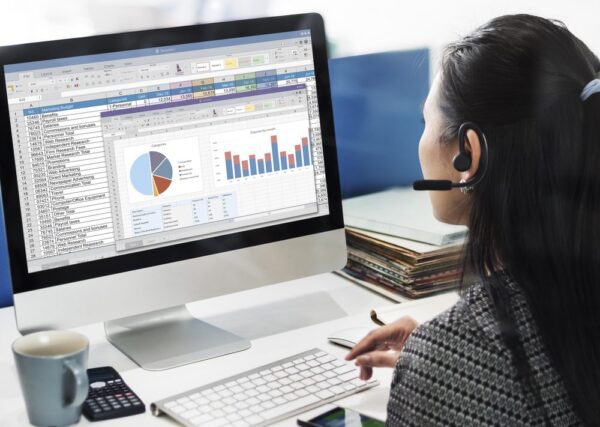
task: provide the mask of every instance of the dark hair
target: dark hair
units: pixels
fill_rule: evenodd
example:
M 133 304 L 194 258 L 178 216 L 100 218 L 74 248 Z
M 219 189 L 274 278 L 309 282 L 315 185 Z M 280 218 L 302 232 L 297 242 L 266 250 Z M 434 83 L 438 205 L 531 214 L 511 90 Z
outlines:
M 446 123 L 442 139 L 455 141 L 460 123 L 471 121 L 479 125 L 486 136 L 489 146 L 489 167 L 485 176 L 471 194 L 470 233 L 465 252 L 465 269 L 482 278 L 499 269 L 507 269 L 524 294 L 552 363 L 562 379 L 576 412 L 585 424 L 598 424 L 600 416 L 600 93 L 584 101 L 579 97 L 584 86 L 599 75 L 600 65 L 597 57 L 561 23 L 529 15 L 510 15 L 494 19 L 461 40 L 447 47 L 442 60 L 440 87 L 440 107 Z M 527 376 L 521 381 L 540 398 L 539 390 L 531 379 L 532 366 L 523 357 L 523 344 L 518 337 L 507 286 L 499 280 L 491 279 L 483 282 L 491 296 L 505 340 L 508 344 L 518 373 Z

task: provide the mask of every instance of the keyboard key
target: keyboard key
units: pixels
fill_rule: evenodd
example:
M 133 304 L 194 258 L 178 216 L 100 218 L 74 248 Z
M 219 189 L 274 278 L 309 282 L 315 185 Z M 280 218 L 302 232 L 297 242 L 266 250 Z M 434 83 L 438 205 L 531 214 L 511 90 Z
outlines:
M 193 409 L 180 414 L 182 418 L 190 419 L 194 418 L 202 414 L 197 410 Z
M 219 409 L 217 409 L 213 411 L 209 414 L 211 415 L 215 418 L 222 418 L 226 415 L 225 412 Z
M 315 394 L 315 395 L 321 399 L 326 399 L 335 395 L 331 392 L 327 390 L 321 390 Z
M 245 401 L 238 401 L 238 402 L 233 405 L 238 409 L 241 410 L 247 409 L 248 405 Z
M 260 386 L 266 384 L 266 382 L 265 380 L 261 378 L 257 378 L 257 379 L 252 380 L 252 383 L 256 386 Z
M 296 400 L 299 396 L 292 392 L 289 392 L 282 396 L 284 398 L 288 401 Z
M 294 390 L 291 386 L 287 385 L 282 387 L 281 387 L 280 391 L 284 394 L 290 393 L 294 391 Z
M 287 399 L 284 398 L 280 396 L 273 399 L 273 402 L 278 405 L 281 405 L 287 402 Z
M 277 390 L 272 390 L 268 392 L 269 395 L 275 398 L 276 397 L 278 397 L 282 395 L 281 391 Z
M 238 384 L 230 389 L 231 392 L 236 393 L 240 393 L 244 391 L 245 389 L 241 387 Z
M 307 391 L 303 389 L 299 389 L 294 392 L 300 397 L 303 397 L 309 394 L 308 391 Z
M 232 414 L 228 414 L 225 418 L 230 421 L 233 422 L 240 420 L 241 420 L 241 418 L 238 414 L 234 413 L 230 413 Z
M 223 402 L 219 401 L 215 401 L 210 404 L 211 407 L 215 409 L 220 409 L 224 407 L 226 405 Z
M 351 371 L 346 373 L 338 377 L 341 380 L 345 382 L 348 381 L 358 378 L 358 372 L 357 370 L 353 370 Z
M 204 424 L 201 425 L 204 427 L 220 427 L 225 426 L 229 423 L 228 422 L 226 419 L 222 418 L 218 419 L 215 419 Z
M 332 387 L 328 390 L 335 394 L 342 394 L 346 391 L 341 387 L 336 385 Z
M 255 424 L 257 424 L 263 421 L 264 419 L 261 417 L 255 414 L 247 418 L 246 419 L 246 420 L 250 425 Z
M 322 364 L 336 360 L 336 359 L 334 356 L 327 354 L 325 356 L 319 357 L 317 359 L 318 362 Z
M 355 371 L 356 369 L 356 367 L 349 364 L 345 364 L 347 365 L 341 366 L 339 367 L 334 370 L 334 372 L 340 375 L 341 375 L 348 372 Z
M 289 379 L 294 382 L 297 382 L 302 380 L 303 378 L 302 376 L 297 374 L 292 374 L 294 375 L 290 375 Z
M 265 419 L 270 419 L 274 418 L 290 413 L 295 412 L 312 404 L 319 402 L 320 400 L 317 396 L 308 395 L 303 398 L 282 404 L 271 409 L 263 412 L 262 415 Z
M 262 402 L 261 405 L 264 409 L 269 409 L 274 407 L 276 405 L 270 400 L 269 400 Z
M 206 414 L 204 414 L 190 420 L 190 422 L 194 425 L 199 426 L 203 425 L 208 422 L 213 420 L 214 419 L 210 416 Z
M 262 385 L 256 388 L 258 389 L 256 389 L 259 393 L 263 393 L 263 394 L 268 392 L 268 391 L 272 389 L 268 386 L 266 385 Z

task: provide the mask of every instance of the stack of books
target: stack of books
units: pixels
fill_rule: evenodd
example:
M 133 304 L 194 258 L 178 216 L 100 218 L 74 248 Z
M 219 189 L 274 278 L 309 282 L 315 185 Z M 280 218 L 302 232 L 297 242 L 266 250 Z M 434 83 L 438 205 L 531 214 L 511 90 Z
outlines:
M 410 189 L 394 189 L 387 191 L 345 200 L 344 207 L 348 253 L 348 262 L 343 272 L 348 277 L 361 284 L 392 297 L 396 295 L 411 298 L 418 298 L 453 289 L 458 285 L 462 274 L 462 250 L 467 231 L 466 227 L 444 224 L 434 219 L 427 193 L 417 193 Z

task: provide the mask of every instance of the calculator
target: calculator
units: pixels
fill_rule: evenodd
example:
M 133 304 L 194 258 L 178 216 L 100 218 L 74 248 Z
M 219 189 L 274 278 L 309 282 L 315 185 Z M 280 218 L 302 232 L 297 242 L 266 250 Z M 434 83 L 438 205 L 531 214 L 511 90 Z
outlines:
M 83 405 L 82 411 L 86 418 L 91 421 L 96 421 L 105 420 L 138 414 L 145 412 L 145 406 L 139 398 L 127 385 L 116 370 L 110 366 L 87 369 L 89 388 L 88 396 Z

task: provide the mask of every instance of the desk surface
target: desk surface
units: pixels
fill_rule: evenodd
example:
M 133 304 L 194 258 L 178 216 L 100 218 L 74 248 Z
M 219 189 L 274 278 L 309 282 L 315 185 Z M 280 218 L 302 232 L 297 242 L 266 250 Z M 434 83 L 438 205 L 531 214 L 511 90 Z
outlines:
M 150 403 L 180 392 L 218 380 L 312 348 L 317 347 L 343 358 L 347 351 L 328 342 L 326 336 L 333 331 L 356 326 L 373 326 L 368 315 L 370 309 L 390 305 L 391 301 L 333 274 L 325 274 L 192 303 L 187 306 L 195 316 L 252 340 L 252 347 L 245 351 L 164 371 L 152 372 L 141 369 L 106 341 L 102 325 L 98 323 L 75 329 L 90 339 L 89 367 L 110 365 L 116 368 L 130 387 L 139 395 L 149 409 Z M 19 336 L 14 319 L 13 307 L 0 310 L 0 415 L 3 426 L 28 426 L 28 421 L 11 350 L 11 343 Z M 335 402 L 380 419 L 385 419 L 392 370 L 375 370 L 375 377 L 382 383 L 378 387 Z M 177 425 L 166 417 L 153 417 L 147 408 L 146 414 L 103 422 L 103 426 L 166 426 Z M 280 426 L 295 426 L 297 416 L 275 425 Z M 309 418 L 324 410 L 320 408 L 303 414 L 302 418 Z M 412 315 L 420 306 L 411 304 L 406 313 Z M 90 424 L 83 416 L 79 425 Z

